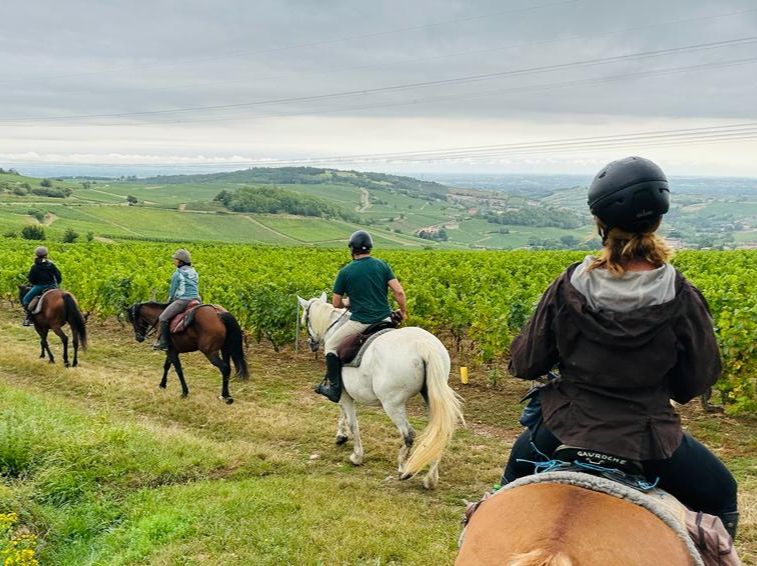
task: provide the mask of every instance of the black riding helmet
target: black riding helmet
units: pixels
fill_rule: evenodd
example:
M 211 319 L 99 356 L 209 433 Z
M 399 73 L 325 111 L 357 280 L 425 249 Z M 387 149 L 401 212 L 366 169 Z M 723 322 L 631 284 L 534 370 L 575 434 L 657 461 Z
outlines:
M 369 252 L 373 246 L 372 238 L 369 233 L 363 230 L 358 230 L 351 235 L 347 246 L 354 252 Z
M 617 227 L 629 232 L 638 233 L 649 230 L 669 209 L 669 190 L 667 178 L 661 168 L 653 162 L 641 157 L 633 156 L 611 162 L 600 170 L 591 183 L 588 193 L 588 203 L 592 214 L 601 220 L 605 227 L 603 237 L 613 228 Z

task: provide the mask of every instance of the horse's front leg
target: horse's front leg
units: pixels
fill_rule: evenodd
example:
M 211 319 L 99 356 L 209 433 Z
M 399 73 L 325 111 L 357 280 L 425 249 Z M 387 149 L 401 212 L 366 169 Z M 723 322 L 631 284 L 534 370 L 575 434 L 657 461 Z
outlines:
M 171 358 L 168 353 L 164 362 L 162 378 L 160 382 L 159 387 L 165 389 L 167 386 L 167 378 L 169 370 L 172 364 Z
M 182 397 L 188 397 L 189 392 L 184 376 L 178 352 L 173 349 L 169 351 L 174 368 L 179 378 L 181 386 L 182 392 Z
M 41 351 L 40 358 L 45 358 L 46 352 L 49 359 L 49 363 L 54 363 L 54 357 L 50 349 L 49 344 L 47 339 L 49 328 L 45 328 L 41 330 L 39 328 L 37 331 L 40 337 Z
M 53 328 L 53 332 L 59 337 L 62 343 L 63 347 L 63 359 L 65 367 L 70 367 L 68 356 L 68 339 L 67 335 L 63 332 L 61 328 Z
M 338 420 L 337 429 L 335 440 L 336 445 L 343 445 L 348 441 L 349 437 L 349 432 L 348 419 L 343 406 L 340 403 L 340 416 Z
M 348 422 L 349 429 L 353 437 L 353 451 L 349 458 L 350 462 L 355 465 L 361 465 L 363 462 L 364 453 L 360 436 L 358 423 L 356 413 L 356 406 L 354 400 L 345 392 L 343 392 L 340 402 Z
M 229 390 L 229 381 L 231 370 L 230 366 L 217 354 L 211 355 L 205 355 L 211 363 L 218 368 L 222 376 L 222 384 L 221 399 L 227 404 L 232 404 L 234 400 L 230 395 Z

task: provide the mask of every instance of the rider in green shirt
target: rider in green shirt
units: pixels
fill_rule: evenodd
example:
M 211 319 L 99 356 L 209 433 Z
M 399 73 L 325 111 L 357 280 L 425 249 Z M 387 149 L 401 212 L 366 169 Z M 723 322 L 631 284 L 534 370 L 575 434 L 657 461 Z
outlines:
M 391 289 L 399 306 L 403 319 L 407 318 L 407 308 L 404 290 L 389 266 L 385 261 L 371 257 L 373 243 L 371 235 L 361 230 L 352 234 L 348 244 L 353 260 L 338 273 L 333 289 L 332 304 L 337 308 L 343 308 L 347 306 L 343 296 L 349 296 L 350 319 L 335 330 L 325 343 L 326 363 L 327 368 L 326 377 L 328 384 L 320 383 L 315 391 L 334 402 L 338 402 L 341 396 L 342 387 L 341 378 L 341 362 L 336 352 L 338 347 L 346 337 L 363 332 L 370 325 L 389 319 L 391 311 L 387 297 L 388 290 Z

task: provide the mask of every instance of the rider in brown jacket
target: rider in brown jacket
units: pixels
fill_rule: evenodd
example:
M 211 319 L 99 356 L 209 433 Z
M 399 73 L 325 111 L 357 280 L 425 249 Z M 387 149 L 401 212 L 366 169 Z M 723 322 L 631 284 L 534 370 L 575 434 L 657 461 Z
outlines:
M 706 300 L 699 291 L 667 262 L 672 252 L 655 233 L 669 206 L 668 182 L 662 170 L 650 160 L 633 157 L 609 163 L 595 178 L 589 190 L 589 202 L 605 246 L 600 255 L 569 267 L 546 291 L 530 321 L 511 345 L 510 373 L 522 379 L 537 379 L 557 367 L 559 375 L 538 392 L 543 412 L 515 442 L 503 476 L 503 484 L 533 472 L 533 466 L 520 460 L 540 460 L 537 450 L 550 457 L 561 444 L 595 450 L 640 462 L 649 482 L 659 478 L 659 486 L 695 510 L 719 516 L 733 537 L 738 519 L 735 480 L 718 458 L 681 428 L 681 421 L 669 400 L 683 404 L 709 390 L 721 373 L 720 357 Z

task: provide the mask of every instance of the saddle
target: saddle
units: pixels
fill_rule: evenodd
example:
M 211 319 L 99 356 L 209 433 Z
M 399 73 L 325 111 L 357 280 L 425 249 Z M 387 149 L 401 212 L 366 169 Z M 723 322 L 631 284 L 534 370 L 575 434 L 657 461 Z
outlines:
M 28 309 L 33 315 L 40 314 L 43 304 L 43 300 L 46 296 L 50 292 L 58 290 L 57 288 L 50 288 L 45 291 L 40 295 L 33 298 L 29 304 Z
M 178 334 L 185 331 L 190 326 L 193 324 L 197 310 L 204 307 L 210 307 L 215 309 L 218 314 L 221 314 L 227 312 L 224 308 L 218 305 L 208 304 L 203 304 L 197 300 L 191 300 L 188 304 L 185 310 L 171 319 L 170 326 L 170 332 L 173 334 Z
M 353 367 L 358 367 L 362 358 L 362 352 L 378 335 L 399 327 L 399 321 L 393 312 L 391 321 L 383 321 L 370 325 L 361 333 L 346 337 L 337 348 L 337 355 L 344 366 L 349 364 Z

